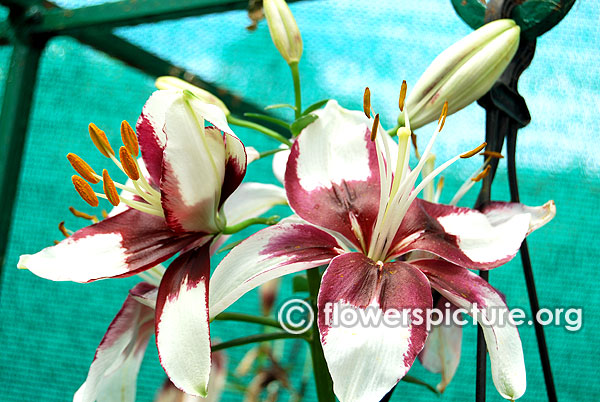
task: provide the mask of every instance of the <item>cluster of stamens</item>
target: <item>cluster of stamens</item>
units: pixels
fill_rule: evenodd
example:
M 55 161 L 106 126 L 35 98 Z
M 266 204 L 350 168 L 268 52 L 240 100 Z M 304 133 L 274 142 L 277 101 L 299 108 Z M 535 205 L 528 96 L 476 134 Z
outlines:
M 470 151 L 457 155 L 438 167 L 434 168 L 434 155 L 430 152 L 437 137 L 444 125 L 448 109 L 448 102 L 445 102 L 439 118 L 437 128 L 424 151 L 421 155 L 416 146 L 416 137 L 410 128 L 409 116 L 404 107 L 404 101 L 407 90 L 407 83 L 403 80 L 398 104 L 400 111 L 404 113 L 405 126 L 397 129 L 398 145 L 397 163 L 395 167 L 389 166 L 392 159 L 390 153 L 390 139 L 376 135 L 384 129 L 380 127 L 379 115 L 372 112 L 370 101 L 370 90 L 366 88 L 363 100 L 364 111 L 366 116 L 374 122 L 371 131 L 371 140 L 375 142 L 377 152 L 380 176 L 380 205 L 372 239 L 366 250 L 369 257 L 377 261 L 385 261 L 394 257 L 395 250 L 404 244 L 397 245 L 392 249 L 394 237 L 409 207 L 422 190 L 433 185 L 433 180 L 444 170 L 459 159 L 469 158 L 476 155 L 486 147 L 484 143 Z M 409 166 L 411 142 L 415 148 L 415 153 L 419 162 L 412 171 Z M 481 180 L 489 171 L 489 167 L 484 165 L 484 169 L 468 181 Z M 444 181 L 440 180 L 436 194 L 431 193 L 430 198 L 438 198 Z M 424 179 L 415 187 L 416 182 L 422 171 Z
M 108 140 L 106 134 L 93 123 L 89 124 L 89 134 L 96 148 L 106 157 L 112 160 L 118 168 L 126 174 L 131 181 L 132 185 L 126 185 L 114 182 L 105 168 L 99 176 L 84 160 L 75 154 L 69 153 L 67 157 L 73 168 L 79 175 L 72 175 L 73 185 L 83 200 L 93 207 L 98 207 L 100 198 L 106 199 L 115 207 L 122 202 L 130 207 L 146 213 L 163 217 L 164 213 L 162 208 L 160 192 L 151 186 L 142 173 L 136 158 L 139 154 L 139 144 L 134 130 L 125 120 L 121 124 L 121 137 L 124 145 L 119 148 L 119 161 L 116 157 L 115 153 Z M 140 198 L 141 200 L 132 199 L 118 195 L 117 188 Z M 99 184 L 103 182 L 103 193 L 95 192 L 90 184 Z

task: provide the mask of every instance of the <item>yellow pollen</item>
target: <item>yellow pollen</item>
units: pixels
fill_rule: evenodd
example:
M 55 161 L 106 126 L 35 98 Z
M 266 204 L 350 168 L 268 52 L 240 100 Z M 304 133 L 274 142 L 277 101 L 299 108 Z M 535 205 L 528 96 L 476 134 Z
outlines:
M 489 164 L 482 172 L 475 177 L 471 179 L 472 181 L 477 182 L 488 176 L 488 175 L 490 171 L 491 167 Z
M 81 211 L 76 210 L 74 207 L 70 206 L 69 209 L 70 212 L 76 217 L 86 219 L 92 221 L 97 221 L 97 217 L 93 215 L 90 215 Z
M 500 159 L 503 159 L 504 157 L 501 153 L 492 151 L 485 151 L 480 154 L 487 157 L 488 157 Z
M 124 120 L 121 124 L 121 135 L 123 143 L 129 152 L 131 156 L 136 157 L 139 155 L 139 146 L 136 134 L 135 132 L 128 122 Z
M 103 218 L 106 219 L 108 216 L 108 214 L 106 210 L 102 210 L 101 213 Z
M 399 108 L 401 112 L 402 112 L 404 108 L 404 104 L 407 91 L 407 85 L 405 80 L 403 80 L 401 87 L 399 98 Z
M 443 107 L 442 111 L 438 120 L 438 123 L 439 125 L 441 121 L 441 123 L 439 131 L 441 132 L 445 123 L 446 115 L 447 117 L 448 106 L 448 102 L 446 101 L 443 106 Z
M 95 176 L 96 174 L 94 170 L 80 157 L 73 153 L 67 154 L 67 158 L 75 171 L 90 183 L 95 184 L 99 182 L 99 179 Z
M 104 156 L 110 158 L 110 155 L 115 155 L 115 154 L 106 136 L 105 132 L 101 130 L 94 124 L 90 123 L 88 128 L 89 128 L 90 137 L 97 148 Z
M 363 109 L 365 114 L 367 118 L 371 118 L 371 111 L 370 94 L 370 90 L 367 86 L 364 91 L 363 102 Z
M 107 170 L 105 168 L 102 175 L 103 179 L 103 186 L 104 192 L 107 198 L 112 205 L 116 206 L 120 204 L 120 199 L 113 181 L 110 177 Z
M 373 124 L 371 132 L 371 138 L 370 136 L 371 141 L 375 141 L 377 133 L 379 122 L 379 114 L 376 114 Z
M 135 181 L 139 179 L 140 175 L 134 160 L 126 147 L 122 146 L 119 150 L 119 154 L 122 167 L 128 177 Z
M 469 158 L 477 154 L 487 146 L 487 143 L 485 142 L 481 144 L 481 145 L 474 149 L 465 153 L 461 154 L 460 157 L 464 159 Z
M 93 190 L 89 184 L 83 179 L 76 175 L 72 175 L 72 181 L 74 186 L 76 190 L 83 200 L 87 202 L 90 206 L 95 207 L 99 206 L 99 201 Z
M 65 226 L 65 222 L 63 221 L 61 221 L 58 226 L 59 231 L 63 234 L 65 238 L 71 237 Z

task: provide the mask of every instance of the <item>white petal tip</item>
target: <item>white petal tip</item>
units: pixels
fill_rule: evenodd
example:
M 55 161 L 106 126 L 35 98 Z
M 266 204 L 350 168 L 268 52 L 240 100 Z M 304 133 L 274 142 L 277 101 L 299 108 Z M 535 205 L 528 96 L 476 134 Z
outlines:
M 29 260 L 30 256 L 31 255 L 21 255 L 18 262 L 17 267 L 19 269 L 27 270 L 29 269 L 27 266 L 27 261 Z

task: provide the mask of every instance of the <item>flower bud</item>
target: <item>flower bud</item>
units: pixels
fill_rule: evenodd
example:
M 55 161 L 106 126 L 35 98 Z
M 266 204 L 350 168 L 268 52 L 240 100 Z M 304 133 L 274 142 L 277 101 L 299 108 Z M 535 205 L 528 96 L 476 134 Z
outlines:
M 265 15 L 273 42 L 280 53 L 287 63 L 291 64 L 299 62 L 302 55 L 303 45 L 301 35 L 295 20 L 288 6 L 284 0 L 264 0 L 263 7 Z
M 448 114 L 452 114 L 480 98 L 490 89 L 503 72 L 515 54 L 519 44 L 520 28 L 512 19 L 502 19 L 493 21 L 483 26 L 457 42 L 438 55 L 420 78 L 406 100 L 406 106 L 410 119 L 411 128 L 416 129 L 437 119 L 445 102 L 448 101 Z M 398 121 L 400 125 L 404 125 L 404 115 L 400 114 Z
M 168 89 L 183 90 L 188 90 L 203 102 L 219 107 L 227 117 L 232 114 L 222 101 L 216 96 L 205 90 L 176 77 L 170 76 L 161 76 L 156 79 L 155 84 L 156 88 L 162 90 Z

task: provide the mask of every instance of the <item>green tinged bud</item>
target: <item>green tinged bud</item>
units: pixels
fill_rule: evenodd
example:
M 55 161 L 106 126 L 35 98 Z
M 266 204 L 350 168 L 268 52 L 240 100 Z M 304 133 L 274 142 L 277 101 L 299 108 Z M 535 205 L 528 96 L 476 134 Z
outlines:
M 300 32 L 293 16 L 287 4 L 284 0 L 264 0 L 263 7 L 265 15 L 273 42 L 282 56 L 288 64 L 298 63 L 302 55 L 303 49 L 303 44 Z
M 418 81 L 406 100 L 406 107 L 409 114 L 411 128 L 416 129 L 437 119 L 443 107 L 444 102 L 448 100 L 448 114 L 452 114 L 480 98 L 490 89 L 503 72 L 512 59 L 519 45 L 520 29 L 512 19 L 501 19 L 486 24 L 454 44 L 437 56 Z M 404 117 L 402 113 L 398 118 L 400 125 L 404 125 Z
M 168 76 L 161 76 L 156 79 L 155 84 L 156 88 L 162 90 L 168 89 L 185 90 L 189 91 L 203 102 L 214 105 L 220 108 L 226 116 L 232 114 L 222 101 L 216 96 L 205 90 L 176 77 Z

